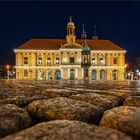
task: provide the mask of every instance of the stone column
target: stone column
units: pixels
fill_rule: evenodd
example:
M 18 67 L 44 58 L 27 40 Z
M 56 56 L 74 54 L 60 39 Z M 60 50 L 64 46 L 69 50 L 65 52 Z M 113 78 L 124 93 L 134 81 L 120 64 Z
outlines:
M 97 79 L 98 80 L 100 80 L 100 69 L 96 69 Z

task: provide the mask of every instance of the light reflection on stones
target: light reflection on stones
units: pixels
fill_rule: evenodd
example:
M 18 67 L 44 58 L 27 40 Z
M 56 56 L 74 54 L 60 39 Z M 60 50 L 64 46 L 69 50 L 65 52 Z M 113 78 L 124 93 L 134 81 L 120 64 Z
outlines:
M 77 81 L 67 81 L 63 80 L 57 81 L 39 81 L 11 80 L 0 80 L 0 104 L 14 104 L 20 107 L 25 107 L 34 101 L 41 100 L 46 100 L 54 98 L 58 99 L 58 97 L 63 97 L 71 99 L 75 101 L 80 101 L 86 104 L 87 103 L 94 106 L 99 107 L 104 109 L 102 113 L 103 116 L 104 111 L 109 110 L 118 106 L 122 106 L 125 100 L 128 100 L 129 96 L 140 96 L 140 81 Z M 136 133 L 132 131 L 132 133 L 135 137 L 139 137 L 138 133 L 140 133 L 140 132 Z M 131 106 L 131 105 L 128 101 L 126 106 Z M 70 110 L 74 109 L 70 105 Z M 49 106 L 51 111 L 52 110 L 51 106 Z M 38 121 L 36 122 L 35 120 L 35 123 L 39 123 Z M 133 104 L 134 107 L 136 105 L 134 104 Z M 127 124 L 127 120 L 125 120 L 126 122 Z M 129 124 L 131 125 L 130 121 Z M 99 119 L 98 117 L 97 120 Z M 107 127 L 109 126 L 104 126 Z

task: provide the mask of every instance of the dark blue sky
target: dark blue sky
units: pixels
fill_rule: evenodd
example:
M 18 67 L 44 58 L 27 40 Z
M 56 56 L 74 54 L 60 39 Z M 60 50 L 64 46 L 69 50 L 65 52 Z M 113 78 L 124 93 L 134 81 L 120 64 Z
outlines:
M 82 23 L 85 23 L 85 29 L 88 34 L 88 38 L 92 38 L 91 37 L 93 33 L 93 27 L 96 23 L 98 35 L 100 39 L 108 39 L 118 44 L 122 47 L 127 50 L 127 59 L 140 56 L 140 2 L 118 2 L 85 2 L 54 2 L 37 2 L 0 2 L 0 64 L 10 63 L 14 64 L 14 54 L 13 49 L 18 47 L 20 43 L 21 44 L 31 38 L 65 38 L 66 32 L 66 25 L 68 21 L 68 17 L 71 15 L 73 16 L 73 20 L 76 26 L 76 34 L 78 39 L 81 33 L 82 27 L 81 28 Z

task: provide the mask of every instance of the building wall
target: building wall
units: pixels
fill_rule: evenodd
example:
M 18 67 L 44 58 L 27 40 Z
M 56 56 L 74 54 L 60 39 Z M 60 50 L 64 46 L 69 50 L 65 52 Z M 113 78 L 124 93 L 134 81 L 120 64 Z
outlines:
M 47 80 L 46 76 L 48 71 L 52 74 L 51 75 L 52 79 L 56 79 L 56 71 L 58 75 L 59 74 L 59 70 L 61 74 L 61 79 L 70 79 L 70 73 L 71 69 L 73 69 L 75 73 L 75 79 L 83 79 L 83 69 L 81 66 L 81 50 L 72 49 L 70 50 L 62 50 L 46 51 L 48 50 L 42 51 L 36 51 L 30 50 L 32 51 L 22 50 L 17 50 L 15 51 L 16 59 L 16 78 L 19 79 L 38 79 L 38 70 L 42 71 L 42 74 L 44 78 L 41 80 Z M 104 80 L 113 80 L 112 75 L 112 73 L 115 69 L 117 72 L 117 80 L 124 80 L 125 64 L 125 52 L 123 51 L 91 51 L 91 66 L 89 69 L 89 79 L 92 79 L 92 70 L 96 70 L 96 80 L 100 80 L 100 71 L 103 70 L 105 71 L 105 76 Z M 70 58 L 74 56 L 74 64 L 70 64 Z M 24 62 L 24 57 L 28 57 L 28 62 L 26 65 Z M 38 63 L 38 59 L 42 57 L 42 63 Z M 56 58 L 59 58 L 59 64 L 56 63 Z M 117 59 L 117 63 L 115 65 L 114 62 L 115 57 Z M 25 76 L 24 72 L 26 69 L 28 74 Z M 50 64 L 47 63 L 48 58 L 50 58 Z M 92 60 L 95 59 L 94 63 L 93 64 Z M 102 63 L 101 64 L 100 60 L 103 59 Z

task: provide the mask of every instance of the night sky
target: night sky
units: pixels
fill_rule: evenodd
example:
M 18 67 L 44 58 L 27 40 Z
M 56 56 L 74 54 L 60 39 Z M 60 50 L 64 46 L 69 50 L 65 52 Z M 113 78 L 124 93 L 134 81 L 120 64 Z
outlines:
M 73 21 L 76 26 L 76 35 L 79 39 L 81 34 L 82 28 L 82 23 L 86 24 L 85 25 L 85 29 L 87 32 L 88 38 L 91 38 L 93 34 L 93 27 L 96 23 L 97 28 L 97 32 L 99 36 L 99 39 L 108 39 L 118 44 L 123 48 L 127 50 L 127 59 L 133 60 L 132 58 L 140 56 L 140 2 L 112 2 L 66 2 L 36 2 L 34 1 L 30 2 L 25 1 L 21 2 L 0 2 L 0 65 L 8 63 L 15 64 L 15 57 L 13 49 L 18 47 L 21 44 L 32 38 L 65 38 L 66 32 L 66 25 L 69 19 L 68 18 L 71 14 L 73 17 Z

